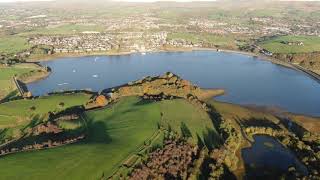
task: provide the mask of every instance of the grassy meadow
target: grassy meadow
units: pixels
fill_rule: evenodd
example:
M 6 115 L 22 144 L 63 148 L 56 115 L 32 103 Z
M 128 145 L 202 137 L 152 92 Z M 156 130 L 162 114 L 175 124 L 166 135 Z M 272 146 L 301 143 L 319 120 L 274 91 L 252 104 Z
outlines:
M 314 36 L 280 36 L 262 42 L 261 41 L 260 46 L 274 53 L 282 53 L 286 54 L 295 53 L 308 53 L 313 52 L 320 51 L 320 37 Z M 304 44 L 302 45 L 289 45 L 281 42 L 301 42 Z
M 52 27 L 49 27 L 36 29 L 29 31 L 21 33 L 20 35 L 26 36 L 38 34 L 45 35 L 51 35 L 62 34 L 60 35 L 70 34 L 81 33 L 85 31 L 92 31 L 103 32 L 105 28 L 103 26 L 97 25 L 84 25 L 70 24 L 66 24 L 64 25 Z
M 70 179 L 100 179 L 102 176 L 107 177 L 114 173 L 122 164 L 136 158 L 142 145 L 143 147 L 146 140 L 153 136 L 158 130 L 158 123 L 162 121 L 169 122 L 173 131 L 180 131 L 182 121 L 190 130 L 193 138 L 197 134 L 202 137 L 202 134 L 209 129 L 215 132 L 210 118 L 203 110 L 190 104 L 184 100 L 178 99 L 176 100 L 156 102 L 142 100 L 136 97 L 128 97 L 122 99 L 117 103 L 110 107 L 102 109 L 86 112 L 85 118 L 87 122 L 87 138 L 80 143 L 60 147 L 46 150 L 20 153 L 2 157 L 0 160 L 0 170 L 1 178 L 6 179 L 62 179 L 67 176 Z
M 9 67 L 1 67 L 0 65 L 0 85 L 1 83 L 0 90 L 0 100 L 6 96 L 11 92 L 17 89 L 12 79 L 14 75 L 19 76 L 23 75 L 24 74 L 28 74 L 33 71 L 35 71 L 41 69 L 37 66 L 32 64 L 19 64 Z
M 25 37 L 17 36 L 2 36 L 4 37 L 0 37 L 0 54 L 14 54 L 28 49 L 31 48 L 31 45 L 29 45 L 26 38 Z
M 48 116 L 48 112 L 61 111 L 69 107 L 85 104 L 89 99 L 90 95 L 80 93 L 78 94 L 60 95 L 56 95 L 44 97 L 32 100 L 24 100 L 24 99 L 12 101 L 0 104 L 0 142 L 3 142 L 5 139 L 10 140 L 18 138 L 22 136 L 25 132 L 27 128 L 32 128 L 35 124 L 44 120 L 47 120 Z M 61 127 L 66 128 L 78 127 L 80 125 L 77 123 L 73 124 L 67 123 L 62 122 Z M 58 105 L 63 102 L 65 106 Z
M 168 34 L 168 38 L 169 40 L 174 39 L 182 39 L 193 42 L 194 43 L 204 42 L 207 43 L 211 43 L 217 46 L 221 46 L 228 47 L 226 46 L 234 47 L 235 45 L 234 38 L 231 36 L 222 36 L 205 33 L 196 34 L 192 33 L 184 32 L 180 32 L 178 33 L 172 33 Z
M 0 127 L 4 128 L 8 126 L 11 126 L 20 122 L 24 120 L 28 121 L 28 119 L 32 116 L 38 115 L 41 116 L 51 111 L 51 112 L 56 111 L 60 111 L 69 107 L 85 104 L 89 99 L 90 95 L 79 93 L 77 94 L 44 96 L 37 99 L 31 100 L 27 99 L 27 100 L 23 99 L 4 103 L 0 104 Z M 64 105 L 62 108 L 58 105 L 63 101 Z M 32 106 L 34 108 L 32 111 Z

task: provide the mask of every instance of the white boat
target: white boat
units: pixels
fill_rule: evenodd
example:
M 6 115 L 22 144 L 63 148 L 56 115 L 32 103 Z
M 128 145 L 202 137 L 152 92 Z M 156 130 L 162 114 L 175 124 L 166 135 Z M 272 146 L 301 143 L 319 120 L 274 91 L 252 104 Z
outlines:
M 100 57 L 97 57 L 93 60 L 96 62 L 99 58 Z
M 146 55 L 146 52 L 141 52 L 141 55 Z
M 97 78 L 98 78 L 98 75 L 92 75 L 92 77 Z
M 74 73 L 77 71 L 75 70 L 71 71 Z
M 68 85 L 70 83 L 60 83 L 62 84 L 58 84 L 58 86 Z

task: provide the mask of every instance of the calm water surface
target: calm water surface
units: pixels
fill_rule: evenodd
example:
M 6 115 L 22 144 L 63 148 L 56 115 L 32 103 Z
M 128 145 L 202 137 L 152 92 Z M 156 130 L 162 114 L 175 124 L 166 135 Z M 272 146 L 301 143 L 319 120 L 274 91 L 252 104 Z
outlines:
M 232 103 L 245 104 L 251 104 L 280 107 L 291 112 L 320 116 L 320 84 L 308 76 L 303 73 L 248 56 L 239 54 L 231 53 L 208 51 L 196 51 L 194 52 L 168 53 L 155 53 L 144 55 L 137 54 L 126 56 L 95 56 L 68 58 L 61 58 L 55 61 L 44 62 L 41 64 L 51 67 L 53 71 L 49 77 L 43 80 L 28 85 L 28 87 L 34 95 L 43 95 L 50 92 L 65 90 L 89 88 L 96 91 L 120 85 L 150 75 L 158 75 L 168 71 L 174 72 L 183 78 L 189 80 L 203 88 L 222 88 L 226 89 L 227 94 L 216 99 Z

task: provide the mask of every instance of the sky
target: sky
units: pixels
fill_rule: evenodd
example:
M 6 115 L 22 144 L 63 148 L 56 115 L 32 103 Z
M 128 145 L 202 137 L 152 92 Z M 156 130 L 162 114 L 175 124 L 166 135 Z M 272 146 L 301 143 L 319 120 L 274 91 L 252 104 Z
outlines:
M 30 1 L 28 2 L 33 1 L 49 1 L 47 0 L 0 0 L 0 4 L 2 2 L 17 2 L 17 1 L 21 2 L 22 1 L 26 2 Z
M 134 2 L 148 2 L 163 1 L 172 1 L 181 2 L 196 1 L 216 1 L 214 0 L 113 0 L 115 1 L 119 1 Z M 38 1 L 52 1 L 50 0 L 0 0 L 0 4 L 2 2 L 15 2 L 20 1 L 18 2 L 24 1 L 22 2 Z M 283 1 L 320 1 L 320 0 L 282 0 Z M 282 1 L 280 0 L 278 0 L 280 1 Z

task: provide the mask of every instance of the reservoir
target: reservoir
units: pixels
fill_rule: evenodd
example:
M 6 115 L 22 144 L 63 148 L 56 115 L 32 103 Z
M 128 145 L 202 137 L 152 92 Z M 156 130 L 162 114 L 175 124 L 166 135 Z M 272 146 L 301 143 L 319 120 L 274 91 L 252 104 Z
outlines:
M 118 56 L 93 56 L 60 58 L 54 61 L 42 62 L 41 65 L 48 66 L 52 69 L 51 75 L 45 79 L 32 83 L 27 86 L 34 96 L 43 95 L 51 92 L 67 90 L 84 89 L 90 89 L 94 91 L 99 91 L 108 88 L 124 84 L 130 81 L 136 80 L 146 76 L 160 75 L 168 71 L 172 72 L 186 79 L 203 88 L 222 88 L 226 90 L 226 94 L 215 99 L 226 102 L 246 105 L 273 106 L 292 112 L 316 116 L 320 116 L 320 84 L 315 80 L 304 73 L 249 56 L 235 53 L 208 51 L 195 51 L 191 52 L 170 52 L 152 53 L 144 55 L 137 54 Z

